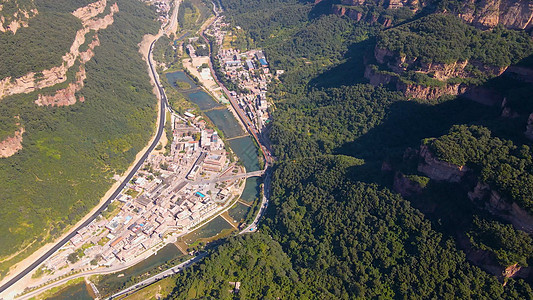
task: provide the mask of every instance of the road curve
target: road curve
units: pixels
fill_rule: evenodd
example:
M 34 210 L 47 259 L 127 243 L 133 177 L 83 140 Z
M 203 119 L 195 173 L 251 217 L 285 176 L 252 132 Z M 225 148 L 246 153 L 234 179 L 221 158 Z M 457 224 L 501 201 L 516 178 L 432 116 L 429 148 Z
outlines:
M 165 94 L 158 79 L 152 60 L 151 56 L 156 39 L 151 43 L 148 55 L 148 62 L 154 78 L 154 81 L 160 94 L 160 104 L 159 127 L 158 125 L 156 136 L 152 143 L 134 167 L 128 174 L 124 180 L 108 199 L 100 207 L 93 215 L 60 241 L 44 254 L 35 261 L 29 266 L 0 287 L 0 294 L 28 274 L 34 269 L 47 259 L 54 253 L 68 242 L 71 238 L 75 236 L 79 230 L 91 223 L 94 219 L 106 209 L 113 199 L 114 200 L 132 178 L 142 165 L 150 154 L 158 144 L 164 130 L 166 109 L 168 102 Z

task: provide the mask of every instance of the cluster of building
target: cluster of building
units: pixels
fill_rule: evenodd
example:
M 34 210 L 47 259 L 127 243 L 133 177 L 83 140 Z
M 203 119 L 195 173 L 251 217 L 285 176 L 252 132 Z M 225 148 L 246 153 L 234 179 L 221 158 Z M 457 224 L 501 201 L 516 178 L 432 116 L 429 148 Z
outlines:
M 218 182 L 216 178 L 243 171 L 229 160 L 223 142 L 216 131 L 206 127 L 206 122 L 188 111 L 183 117 L 173 114 L 171 118 L 173 135 L 173 139 L 169 150 L 152 154 L 120 195 L 116 199 L 121 206 L 116 215 L 97 219 L 77 233 L 66 247 L 48 260 L 45 265 L 49 270 L 74 269 L 102 266 L 111 266 L 116 263 L 126 263 L 158 245 L 162 246 L 168 234 L 180 233 L 184 234 L 194 227 L 214 216 L 241 192 L 241 179 L 237 179 Z M 82 248 L 83 253 L 78 262 L 69 264 L 67 257 L 73 253 L 79 253 Z
M 262 50 L 253 50 L 242 52 L 238 49 L 224 48 L 224 40 L 229 31 L 223 29 L 228 28 L 228 24 L 223 21 L 223 17 L 219 17 L 212 25 L 206 33 L 214 38 L 220 49 L 217 55 L 220 65 L 225 76 L 239 87 L 239 91 L 231 91 L 231 95 L 237 100 L 240 106 L 254 124 L 257 130 L 261 131 L 265 125 L 269 122 L 268 108 L 266 94 L 269 84 L 273 77 L 265 54 Z
M 166 25 L 169 21 L 169 17 L 171 6 L 171 4 L 172 0 L 146 0 L 145 2 L 155 7 L 156 11 L 158 15 L 158 21 L 159 21 L 164 25 Z

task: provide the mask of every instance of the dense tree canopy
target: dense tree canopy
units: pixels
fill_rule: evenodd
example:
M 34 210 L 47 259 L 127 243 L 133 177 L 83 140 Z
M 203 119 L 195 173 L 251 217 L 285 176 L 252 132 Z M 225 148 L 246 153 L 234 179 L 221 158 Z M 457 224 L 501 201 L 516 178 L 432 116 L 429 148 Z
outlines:
M 76 222 L 96 205 L 112 183 L 112 175 L 123 173 L 153 132 L 154 126 L 156 101 L 146 70 L 146 65 L 138 51 L 138 44 L 145 33 L 155 33 L 159 27 L 153 20 L 153 11 L 141 2 L 117 0 L 121 12 L 115 16 L 114 24 L 99 32 L 100 46 L 96 48 L 94 58 L 86 64 L 87 76 L 84 87 L 79 93 L 85 97 L 85 102 L 65 107 L 40 107 L 34 104 L 38 92 L 7 97 L 0 102 L 0 114 L 3 119 L 14 120 L 13 116 L 20 116 L 20 121 L 25 129 L 23 148 L 14 156 L 0 160 L 0 180 L 2 184 L 0 196 L 0 229 L 3 233 L 0 237 L 0 257 L 7 257 L 22 248 L 26 251 L 10 260 L 4 260 L 0 265 L 0 276 L 4 275 L 10 265 L 38 248 L 44 242 L 60 235 L 65 227 Z M 51 92 L 63 86 L 59 85 L 39 92 Z M 57 40 L 52 48 L 64 42 Z M 62 21 L 58 19 L 50 24 Z M 61 29 L 68 33 L 70 29 Z
M 382 49 L 387 49 L 406 56 L 408 60 L 417 59 L 424 63 L 451 63 L 469 60 L 476 61 L 491 66 L 504 67 L 516 63 L 533 52 L 533 40 L 524 32 L 509 30 L 501 26 L 489 31 L 481 31 L 466 24 L 458 18 L 450 15 L 440 14 L 433 14 L 401 26 L 383 31 L 379 36 L 377 46 Z
M 430 139 L 425 141 L 436 154 L 439 159 L 458 165 L 466 165 L 472 167 L 480 177 L 482 181 L 488 183 L 527 210 L 533 213 L 533 161 L 531 148 L 525 144 L 518 148 L 510 141 L 491 136 L 491 132 L 486 128 L 478 126 L 454 126 L 449 133 L 436 139 Z
M 269 95 L 275 106 L 270 137 L 278 160 L 272 179 L 272 196 L 266 218 L 259 230 L 270 237 L 235 238 L 212 252 L 210 259 L 186 274 L 178 276 L 173 298 L 182 299 L 219 297 L 227 287 L 225 282 L 244 278 L 256 276 L 257 266 L 249 263 L 250 273 L 242 276 L 238 265 L 255 261 L 258 252 L 247 250 L 247 255 L 228 255 L 242 249 L 270 248 L 289 274 L 296 272 L 297 276 L 244 286 L 256 298 L 287 298 L 346 299 L 363 298 L 424 299 L 432 298 L 467 299 L 531 299 L 533 292 L 528 282 L 521 279 L 507 279 L 505 287 L 492 275 L 469 262 L 462 250 L 470 250 L 455 242 L 457 236 L 469 237 L 472 249 L 492 252 L 503 268 L 513 264 L 524 266 L 531 264 L 531 237 L 467 202 L 466 185 L 435 182 L 416 172 L 417 156 L 410 162 L 407 147 L 419 148 L 421 139 L 444 135 L 454 124 L 483 124 L 487 127 L 464 126 L 454 127 L 446 137 L 426 141 L 440 158 L 471 166 L 476 171 L 475 178 L 506 185 L 510 192 L 531 193 L 531 152 L 527 146 L 519 146 L 490 134 L 516 139 L 522 132 L 512 133 L 511 128 L 524 121 L 500 119 L 501 111 L 461 99 L 444 98 L 434 103 L 410 101 L 386 88 L 366 86 L 362 77 L 366 55 L 372 55 L 377 28 L 334 16 L 316 16 L 308 5 L 294 1 L 275 1 L 279 19 L 261 11 L 264 5 L 273 5 L 273 1 L 253 1 L 221 0 L 230 20 L 243 28 L 266 53 L 273 68 L 286 71 L 270 88 Z M 382 32 L 377 40 L 399 46 L 395 50 L 405 54 L 427 58 L 427 62 L 445 62 L 469 59 L 495 66 L 508 65 L 532 50 L 527 35 L 498 28 L 484 33 L 453 17 L 438 14 Z M 392 192 L 386 187 L 392 182 L 387 169 L 410 170 L 406 178 L 423 183 L 424 193 L 412 204 L 431 203 L 438 208 L 429 215 L 424 215 L 398 194 Z M 520 111 L 529 105 L 522 95 L 527 95 L 527 86 L 518 93 L 505 92 Z M 275 273 L 267 259 L 262 271 L 269 278 Z M 295 16 L 290 20 L 283 19 L 290 8 Z M 452 226 L 455 216 L 466 217 Z M 271 246 L 279 243 L 283 254 Z M 475 219 L 472 211 L 480 213 Z

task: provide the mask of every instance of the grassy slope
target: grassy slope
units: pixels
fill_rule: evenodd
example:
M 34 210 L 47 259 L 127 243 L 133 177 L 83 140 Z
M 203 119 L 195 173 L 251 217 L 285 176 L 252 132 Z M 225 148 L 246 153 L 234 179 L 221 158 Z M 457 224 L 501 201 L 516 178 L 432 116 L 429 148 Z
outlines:
M 12 157 L 0 160 L 0 179 L 2 186 L 0 213 L 0 257 L 5 257 L 34 241 L 33 247 L 27 250 L 33 250 L 46 239 L 58 236 L 67 224 L 73 224 L 89 211 L 111 185 L 111 176 L 116 173 L 123 173 L 136 154 L 146 143 L 154 129 L 156 100 L 151 91 L 145 63 L 138 52 L 137 45 L 145 33 L 154 33 L 158 27 L 152 20 L 154 16 L 153 12 L 141 2 L 118 0 L 120 11 L 115 17 L 115 23 L 100 33 L 101 46 L 97 48 L 95 57 L 86 66 L 88 75 L 85 88 L 80 92 L 85 96 L 86 102 L 63 108 L 38 107 L 32 103 L 37 94 L 19 95 L 4 99 L 0 104 L 0 116 L 20 115 L 26 130 L 23 143 L 24 149 Z M 0 274 L 4 275 L 8 267 L 30 252 L 0 264 Z

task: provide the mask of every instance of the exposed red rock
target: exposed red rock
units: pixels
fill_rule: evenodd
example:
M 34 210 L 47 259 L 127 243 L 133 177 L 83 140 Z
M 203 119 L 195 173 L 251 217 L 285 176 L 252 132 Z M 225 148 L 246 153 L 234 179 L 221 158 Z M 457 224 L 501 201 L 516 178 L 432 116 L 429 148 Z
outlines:
M 527 30 L 533 28 L 533 2 L 528 0 L 467 0 L 460 4 L 456 12 L 448 12 L 456 15 L 468 23 L 483 29 L 493 28 L 500 24 L 507 28 Z M 362 19 L 362 15 L 359 7 L 366 6 L 379 7 L 392 10 L 402 8 L 408 8 L 415 13 L 432 2 L 430 1 L 408 0 L 392 0 L 388 1 L 366 0 L 342 0 L 340 5 L 333 5 L 333 13 L 340 15 L 345 15 L 353 19 L 358 21 Z
M 75 94 L 83 88 L 86 77 L 86 73 L 84 65 L 80 65 L 79 70 L 76 74 L 76 81 L 69 84 L 67 88 L 58 90 L 54 94 L 50 95 L 44 95 L 40 94 L 35 102 L 37 105 L 42 106 L 46 105 L 49 106 L 65 106 L 72 105 L 76 103 L 77 99 Z M 86 99 L 80 97 L 79 101 L 82 102 Z
M 400 194 L 404 197 L 408 197 L 421 194 L 423 190 L 423 188 L 419 183 L 412 180 L 411 180 L 403 174 L 399 172 L 397 172 L 394 177 L 393 187 L 394 191 L 395 191 Z
M 84 11 L 84 13 L 78 13 L 78 17 L 82 18 L 83 28 L 78 31 L 69 52 L 63 56 L 63 63 L 59 66 L 46 70 L 42 71 L 42 76 L 36 77 L 35 73 L 31 72 L 24 76 L 15 79 L 8 77 L 0 81 L 0 99 L 10 95 L 25 93 L 29 93 L 46 87 L 50 87 L 63 82 L 67 79 L 66 73 L 75 63 L 77 59 L 81 57 L 82 62 L 92 55 L 88 53 L 80 53 L 79 49 L 81 45 L 85 43 L 85 35 L 92 30 L 97 31 L 105 29 L 114 22 L 114 14 L 119 11 L 116 3 L 111 6 L 110 13 L 102 18 L 95 19 L 95 17 L 101 9 L 92 8 Z M 106 0 L 102 0 L 97 3 L 106 3 Z M 92 45 L 99 45 L 99 41 Z M 83 9 L 79 8 L 75 13 Z
M 13 136 L 8 137 L 2 141 L 0 141 L 0 158 L 6 158 L 11 156 L 18 152 L 18 151 L 22 149 L 23 134 L 25 131 L 23 127 L 20 127 L 14 134 Z
M 492 28 L 502 23 L 506 28 L 527 30 L 533 27 L 533 2 L 526 0 L 468 0 L 463 3 L 458 16 L 467 22 L 481 28 Z
M 463 177 L 470 169 L 465 166 L 458 166 L 453 164 L 438 160 L 431 152 L 427 146 L 423 145 L 420 148 L 420 156 L 423 160 L 418 166 L 418 171 L 424 174 L 430 178 L 434 180 L 441 181 L 456 182 L 460 182 Z
M 486 209 L 492 213 L 512 223 L 514 227 L 529 233 L 533 233 L 533 217 L 515 203 L 511 203 L 501 196 L 501 194 L 494 190 L 486 183 L 478 182 L 472 191 L 468 193 L 468 198 L 474 202 L 484 203 Z

